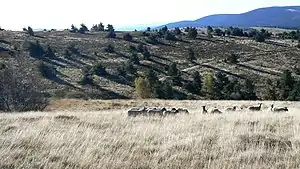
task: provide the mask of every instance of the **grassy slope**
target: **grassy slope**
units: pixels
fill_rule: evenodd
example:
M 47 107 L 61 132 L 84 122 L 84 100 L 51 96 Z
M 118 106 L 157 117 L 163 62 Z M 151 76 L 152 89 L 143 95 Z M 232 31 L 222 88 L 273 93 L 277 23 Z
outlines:
M 44 113 L 4 114 L 0 114 L 0 164 L 0 168 L 299 168 L 300 128 L 299 103 L 294 102 L 276 102 L 276 105 L 288 105 L 291 111 L 281 114 L 274 114 L 266 109 L 271 102 L 264 102 L 263 112 L 253 112 L 241 111 L 219 115 L 203 115 L 199 113 L 201 105 L 216 106 L 223 109 L 228 106 L 254 104 L 254 102 L 228 102 L 198 101 L 182 102 L 174 101 L 160 102 L 147 100 L 134 102 L 148 102 L 150 107 L 158 104 L 189 108 L 191 115 L 181 115 L 162 118 L 156 117 L 147 117 L 127 118 L 125 109 L 111 110 L 104 110 L 96 112 L 90 111 L 89 107 L 84 107 L 79 111 L 59 111 L 59 109 Z M 125 106 L 127 102 L 109 102 Z M 109 101 L 103 102 L 97 101 L 106 105 Z M 82 102 L 83 106 L 89 102 Z M 99 109 L 104 108 L 98 104 Z
M 128 50 L 130 45 L 137 46 L 138 42 L 145 43 L 152 55 L 153 53 L 152 61 L 142 61 L 140 66 L 137 66 L 140 74 L 142 74 L 152 67 L 156 70 L 160 78 L 166 76 L 163 68 L 173 62 L 177 63 L 179 68 L 184 71 L 183 75 L 184 79 L 190 79 L 192 71 L 200 71 L 201 74 L 207 71 L 223 71 L 232 75 L 245 77 L 256 81 L 257 86 L 261 86 L 266 78 L 276 78 L 283 69 L 290 68 L 297 62 L 300 63 L 299 54 L 300 56 L 300 50 L 294 47 L 291 41 L 270 40 L 273 42 L 277 41 L 280 44 L 274 44 L 258 43 L 249 39 L 234 37 L 226 37 L 224 38 L 216 37 L 210 40 L 203 36 L 199 36 L 197 40 L 191 40 L 183 38 L 184 41 L 172 42 L 162 40 L 163 44 L 159 45 L 150 45 L 145 42 L 145 37 L 141 36 L 141 32 L 132 32 L 135 42 L 128 42 L 121 39 L 123 32 L 117 33 L 118 39 L 109 39 L 105 38 L 106 33 L 92 33 L 85 35 L 75 34 L 68 32 L 40 32 L 36 33 L 37 37 L 29 37 L 21 32 L 12 32 L 4 31 L 0 33 L 1 39 L 7 41 L 9 45 L 2 43 L 0 44 L 12 49 L 15 45 L 21 51 L 21 55 L 29 58 L 28 53 L 23 48 L 24 41 L 31 41 L 33 42 L 37 40 L 44 46 L 50 45 L 56 52 L 57 59 L 50 62 L 49 63 L 56 67 L 58 71 L 58 77 L 61 78 L 51 81 L 52 90 L 68 88 L 71 90 L 87 90 L 86 87 L 78 85 L 77 82 L 82 76 L 82 68 L 87 65 L 91 65 L 100 62 L 106 66 L 108 71 L 112 75 L 109 77 L 94 77 L 99 87 L 94 90 L 106 93 L 114 98 L 119 95 L 130 98 L 134 97 L 133 93 L 134 89 L 131 83 L 119 82 L 120 78 L 115 76 L 116 68 L 126 63 L 130 55 Z M 231 53 L 239 54 L 241 63 L 237 65 L 224 64 L 223 59 Z M 198 59 L 196 64 L 192 64 L 186 61 L 187 50 L 190 46 L 195 50 Z M 63 55 L 65 49 L 73 43 L 78 49 L 80 54 L 67 58 Z M 116 53 L 110 54 L 104 52 L 104 48 L 109 44 L 113 44 L 116 49 Z M 178 91 L 187 94 L 187 91 L 177 87 Z M 30 58 L 33 62 L 37 59 Z M 97 57 L 94 53 L 97 52 Z

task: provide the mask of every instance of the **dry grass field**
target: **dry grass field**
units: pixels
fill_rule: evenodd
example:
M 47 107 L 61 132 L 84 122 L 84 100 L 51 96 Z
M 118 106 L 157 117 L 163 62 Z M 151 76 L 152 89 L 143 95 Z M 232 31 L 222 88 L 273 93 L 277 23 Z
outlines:
M 226 112 L 220 115 L 203 115 L 200 110 L 202 105 L 206 105 L 210 108 L 216 106 L 222 110 L 229 106 L 235 105 L 242 106 L 255 105 L 259 102 L 208 101 L 163 101 L 159 100 L 97 101 L 58 100 L 52 102 L 46 112 L 35 112 L 8 114 L 0 114 L 0 169 L 17 168 L 108 168 L 137 168 L 141 169 L 152 168 L 241 168 L 300 168 L 300 102 L 275 102 L 276 106 L 288 106 L 290 111 L 286 113 L 273 113 L 268 108 L 274 102 L 263 102 L 263 110 L 258 112 L 241 111 L 231 112 Z M 127 108 L 139 105 L 177 107 L 184 107 L 190 109 L 190 114 L 164 117 L 141 117 L 131 118 L 126 115 Z

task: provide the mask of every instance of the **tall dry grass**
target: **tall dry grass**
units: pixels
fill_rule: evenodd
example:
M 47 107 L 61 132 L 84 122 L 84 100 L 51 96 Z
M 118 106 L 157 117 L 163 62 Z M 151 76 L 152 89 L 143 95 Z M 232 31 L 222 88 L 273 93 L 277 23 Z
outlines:
M 22 114 L 0 114 L 0 168 L 110 168 L 215 168 L 300 168 L 300 108 L 299 103 L 277 103 L 281 104 L 288 104 L 291 110 L 287 113 L 281 113 L 275 114 L 267 109 L 270 102 L 264 102 L 264 110 L 260 112 L 251 112 L 247 111 L 229 112 L 219 115 L 202 115 L 199 110 L 202 105 L 214 106 L 218 105 L 222 109 L 230 105 L 249 105 L 249 102 L 191 102 L 186 101 L 182 102 L 168 102 L 168 104 L 185 107 L 191 110 L 191 115 L 179 115 L 162 118 L 158 117 L 143 117 L 131 118 L 126 116 L 126 110 L 76 111 L 57 111 L 42 113 L 33 112 Z

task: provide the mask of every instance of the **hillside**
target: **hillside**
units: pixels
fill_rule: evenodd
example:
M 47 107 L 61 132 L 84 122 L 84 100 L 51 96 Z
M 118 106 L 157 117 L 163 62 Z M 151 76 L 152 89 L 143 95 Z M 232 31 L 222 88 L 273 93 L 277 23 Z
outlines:
M 287 6 L 285 7 L 272 7 L 256 9 L 245 13 L 237 14 L 219 14 L 207 16 L 194 21 L 183 21 L 172 23 L 166 24 L 169 28 L 182 27 L 195 27 L 212 26 L 227 27 L 231 26 L 244 27 L 255 27 L 259 26 L 268 27 L 278 27 L 293 28 L 300 27 L 300 6 Z
M 281 40 L 274 38 L 270 39 L 265 43 L 258 43 L 247 37 L 221 37 L 215 36 L 209 40 L 205 34 L 198 35 L 197 39 L 190 39 L 183 35 L 180 36 L 181 40 L 175 41 L 170 41 L 160 38 L 158 44 L 152 44 L 148 42 L 149 37 L 144 36 L 142 32 L 130 32 L 133 37 L 133 42 L 126 41 L 122 39 L 125 32 L 117 32 L 117 38 L 113 39 L 106 38 L 107 32 L 89 32 L 85 34 L 73 33 L 66 31 L 53 31 L 35 32 L 35 36 L 30 36 L 23 32 L 0 31 L 0 47 L 10 52 L 10 56 L 1 56 L 0 61 L 4 63 L 12 62 L 20 57 L 36 66 L 43 62 L 55 70 L 55 76 L 47 80 L 47 91 L 54 97 L 105 99 L 136 98 L 134 86 L 134 78 L 130 75 L 122 73 L 119 70 L 127 64 L 130 57 L 130 46 L 136 47 L 140 44 L 147 48 L 151 54 L 150 59 L 145 60 L 140 52 L 138 55 L 140 59 L 140 64 L 133 64 L 137 71 L 137 76 L 142 76 L 152 68 L 162 82 L 168 78 L 166 70 L 172 63 L 176 63 L 179 70 L 180 70 L 183 84 L 191 81 L 193 72 L 198 71 L 203 77 L 206 72 L 222 72 L 226 74 L 231 78 L 236 78 L 239 80 L 249 79 L 255 82 L 257 93 L 260 98 L 262 98 L 263 88 L 267 79 L 278 79 L 284 69 L 293 69 L 296 63 L 300 63 L 300 49 L 295 47 L 296 43 L 289 40 Z M 107 74 L 103 75 L 93 75 L 94 85 L 82 85 L 78 83 L 84 75 L 84 68 L 100 63 L 106 70 Z M 55 56 L 47 58 L 43 57 L 35 57 L 30 54 L 27 48 L 28 44 L 37 42 L 46 50 L 48 45 L 52 50 Z M 203 99 L 203 96 L 194 94 L 188 91 L 184 86 L 174 85 L 173 88 L 177 99 L 183 99 L 192 98 Z M 230 54 L 235 54 L 239 56 L 239 64 L 230 64 L 223 61 Z M 193 63 L 186 60 L 190 47 L 194 50 L 197 60 Z M 110 43 L 114 48 L 114 51 L 110 53 L 105 51 Z M 42 78 L 40 75 L 33 78 Z

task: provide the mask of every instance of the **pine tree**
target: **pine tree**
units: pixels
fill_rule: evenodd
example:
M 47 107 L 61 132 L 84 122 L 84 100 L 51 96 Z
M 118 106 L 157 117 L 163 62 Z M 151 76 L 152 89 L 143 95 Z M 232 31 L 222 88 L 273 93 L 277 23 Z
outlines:
M 75 33 L 79 31 L 78 28 L 76 28 L 72 23 L 70 32 Z
M 255 91 L 255 86 L 252 81 L 247 79 L 245 82 L 244 86 L 245 86 L 243 94 L 243 98 L 246 100 L 256 100 L 258 99 L 256 94 Z
M 192 82 L 194 90 L 196 94 L 201 94 L 202 86 L 203 85 L 202 78 L 199 72 L 197 71 L 195 72 L 194 72 L 192 76 L 193 78 L 193 84 Z
M 215 82 L 215 81 L 214 77 L 212 73 L 206 73 L 204 77 L 203 91 L 205 94 L 207 98 L 211 99 L 215 99 L 216 97 Z
M 149 80 L 147 78 L 139 77 L 135 79 L 135 88 L 139 98 L 144 99 L 152 98 L 151 97 L 151 90 Z
M 192 62 L 196 60 L 195 53 L 193 49 L 189 48 L 188 51 L 188 58 L 187 56 L 188 61 Z
M 197 28 L 189 28 L 188 31 L 188 37 L 192 39 L 196 39 L 196 38 L 198 34 L 197 30 L 195 29 Z
M 286 100 L 289 96 L 290 93 L 293 89 L 295 82 L 294 77 L 293 79 L 292 72 L 289 70 L 285 70 L 282 75 L 281 78 L 280 83 L 281 95 L 281 99 Z
M 226 74 L 225 74 L 221 72 L 217 72 L 215 75 L 215 83 L 214 87 L 215 85 L 216 97 L 218 99 L 227 99 L 227 91 L 225 91 L 225 88 L 230 82 Z
M 32 28 L 30 27 L 28 27 L 27 32 L 30 36 L 34 36 L 34 32 Z

